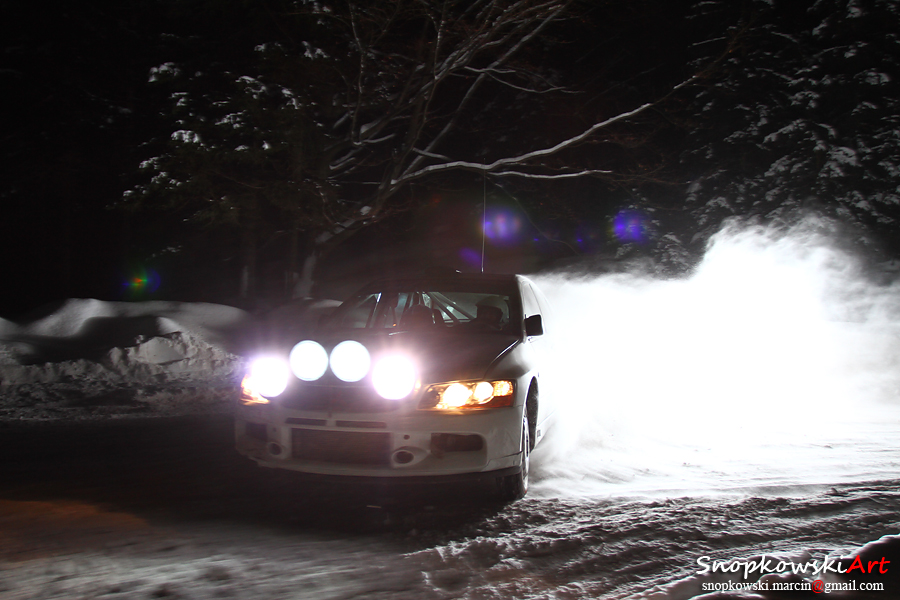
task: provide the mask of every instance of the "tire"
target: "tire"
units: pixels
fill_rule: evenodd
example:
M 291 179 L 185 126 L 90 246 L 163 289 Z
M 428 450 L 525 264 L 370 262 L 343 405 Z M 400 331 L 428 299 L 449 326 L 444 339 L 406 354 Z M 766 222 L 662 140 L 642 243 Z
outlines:
M 530 427 L 527 408 L 523 410 L 523 418 L 520 448 L 522 459 L 519 473 L 498 478 L 498 484 L 501 500 L 505 502 L 511 502 L 520 499 L 526 495 L 529 485 L 530 459 L 531 450 Z

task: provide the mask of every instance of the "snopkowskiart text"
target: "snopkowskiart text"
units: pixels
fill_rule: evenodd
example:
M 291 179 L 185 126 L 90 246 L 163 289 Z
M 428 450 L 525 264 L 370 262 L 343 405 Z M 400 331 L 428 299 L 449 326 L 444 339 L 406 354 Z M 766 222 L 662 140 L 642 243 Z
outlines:
M 697 574 L 704 575 L 711 572 L 732 573 L 742 573 L 742 578 L 747 579 L 752 574 L 762 575 L 770 573 L 785 573 L 819 575 L 829 573 L 849 575 L 850 574 L 886 574 L 891 561 L 883 557 L 879 560 L 873 560 L 863 561 L 860 556 L 853 557 L 849 566 L 845 567 L 843 562 L 850 561 L 852 557 L 825 558 L 821 561 L 813 560 L 802 562 L 772 558 L 763 555 L 758 558 L 750 560 L 736 560 L 726 561 L 712 560 L 707 556 L 702 556 L 697 559 L 697 563 L 702 569 Z

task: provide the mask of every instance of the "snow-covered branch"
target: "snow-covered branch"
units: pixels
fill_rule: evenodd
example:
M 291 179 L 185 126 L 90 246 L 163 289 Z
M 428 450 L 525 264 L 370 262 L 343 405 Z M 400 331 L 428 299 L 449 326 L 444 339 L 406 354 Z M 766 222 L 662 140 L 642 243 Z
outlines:
M 540 94 L 551 92 L 560 91 L 561 87 L 549 86 L 544 89 L 539 89 L 517 85 L 503 79 L 498 75 L 505 74 L 518 74 L 514 71 L 509 69 L 502 70 L 496 69 L 492 70 L 484 69 L 476 69 L 471 67 L 467 67 L 463 70 L 470 72 L 487 74 L 492 79 L 505 86 L 521 91 L 529 93 Z
M 610 175 L 614 172 L 607 170 L 601 170 L 591 169 L 576 172 L 549 174 L 542 174 L 530 173 L 519 171 L 506 171 L 492 172 L 491 175 L 495 177 L 504 177 L 511 176 L 530 179 L 557 180 L 590 176 L 605 175 Z
M 499 168 L 514 165 L 527 165 L 531 160 L 553 155 L 584 142 L 593 136 L 597 132 L 614 124 L 638 115 L 658 103 L 658 100 L 646 103 L 630 111 L 624 112 L 592 125 L 580 133 L 549 147 L 506 158 L 499 159 L 491 163 L 477 163 L 469 161 L 451 161 L 427 166 L 415 171 L 409 171 L 399 178 L 392 180 L 391 184 L 395 186 L 428 175 L 450 170 L 469 170 L 487 172 L 494 172 Z M 696 75 L 680 83 L 672 88 L 671 93 L 692 83 L 696 79 Z M 506 173 L 525 176 L 520 171 Z M 548 176 L 536 177 L 537 178 L 559 178 Z M 570 173 L 565 177 L 572 177 Z

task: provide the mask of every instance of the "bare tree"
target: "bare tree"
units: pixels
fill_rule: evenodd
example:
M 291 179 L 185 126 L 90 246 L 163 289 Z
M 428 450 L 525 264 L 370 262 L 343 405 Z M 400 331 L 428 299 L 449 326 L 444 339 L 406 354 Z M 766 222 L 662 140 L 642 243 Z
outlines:
M 235 63 L 196 65 L 175 62 L 162 65 L 151 74 L 151 80 L 169 82 L 178 125 L 161 153 L 144 163 L 153 181 L 131 191 L 129 201 L 163 196 L 193 207 L 194 216 L 217 223 L 234 222 L 244 231 L 247 281 L 252 279 L 253 246 L 264 223 L 277 222 L 293 231 L 292 240 L 309 239 L 304 264 L 287 266 L 296 296 L 310 292 L 317 259 L 361 228 L 410 205 L 405 192 L 412 184 L 453 171 L 480 172 L 496 178 L 560 179 L 611 174 L 587 161 L 560 160 L 560 155 L 649 110 L 658 98 L 613 114 L 594 113 L 586 124 L 547 140 L 525 133 L 508 142 L 473 131 L 474 124 L 506 119 L 524 103 L 566 93 L 553 71 L 540 64 L 540 55 L 552 42 L 546 33 L 571 13 L 573 0 L 402 0 L 373 3 L 309 1 L 280 7 L 270 40 L 254 43 L 254 51 Z

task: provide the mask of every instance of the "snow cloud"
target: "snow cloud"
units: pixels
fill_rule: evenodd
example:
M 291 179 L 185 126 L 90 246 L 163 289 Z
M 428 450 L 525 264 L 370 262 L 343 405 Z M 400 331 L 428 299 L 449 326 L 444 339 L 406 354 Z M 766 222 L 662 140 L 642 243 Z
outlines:
M 689 278 L 665 281 L 621 274 L 590 277 L 550 274 L 537 278 L 557 311 L 557 349 L 563 371 L 559 428 L 549 436 L 549 445 L 536 453 L 537 493 L 556 495 L 671 489 L 687 492 L 710 489 L 744 491 L 773 485 L 814 483 L 839 477 L 843 469 L 870 470 L 872 474 L 897 466 L 877 450 L 888 415 L 898 415 L 897 391 L 900 387 L 900 290 L 897 283 L 875 283 L 864 275 L 861 261 L 841 249 L 831 223 L 809 219 L 787 231 L 731 224 L 713 238 L 702 263 Z

